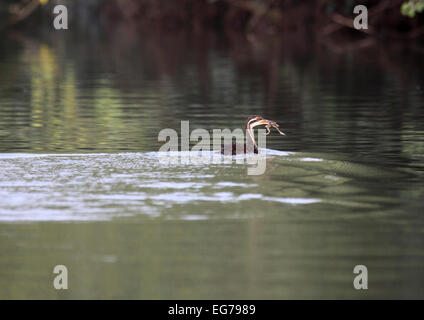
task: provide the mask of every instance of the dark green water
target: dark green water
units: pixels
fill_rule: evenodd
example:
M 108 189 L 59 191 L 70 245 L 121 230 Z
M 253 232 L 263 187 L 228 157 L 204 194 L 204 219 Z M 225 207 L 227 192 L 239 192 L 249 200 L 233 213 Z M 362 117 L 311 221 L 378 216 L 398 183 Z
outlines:
M 113 298 L 147 299 L 228 298 L 284 299 L 299 298 L 424 298 L 424 91 L 423 57 L 413 48 L 375 45 L 367 49 L 337 52 L 323 44 L 310 45 L 273 40 L 270 44 L 208 35 L 197 38 L 183 34 L 148 36 L 129 30 L 117 29 L 106 34 L 88 33 L 69 33 L 32 37 L 16 33 L 1 38 L 0 49 L 0 298 L 64 299 Z M 165 128 L 180 129 L 180 120 L 190 120 L 190 129 L 242 128 L 248 115 L 257 114 L 277 121 L 288 136 L 267 136 L 266 173 L 258 176 L 247 175 L 247 164 L 163 165 L 158 160 L 158 132 Z M 60 264 L 67 266 L 69 273 L 69 290 L 61 291 L 53 288 L 53 267 Z M 368 267 L 369 290 L 356 291 L 353 287 L 353 267 L 360 264 Z

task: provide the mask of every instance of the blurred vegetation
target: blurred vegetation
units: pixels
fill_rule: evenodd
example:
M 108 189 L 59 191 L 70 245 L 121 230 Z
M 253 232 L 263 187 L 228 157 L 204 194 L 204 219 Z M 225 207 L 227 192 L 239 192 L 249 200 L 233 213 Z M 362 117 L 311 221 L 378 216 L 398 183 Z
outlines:
M 403 15 L 406 15 L 412 18 L 415 17 L 416 13 L 421 13 L 424 9 L 424 0 L 409 0 L 411 1 L 404 2 L 401 7 L 401 11 Z
M 109 25 L 117 21 L 125 21 L 145 27 L 149 30 L 161 29 L 176 30 L 183 28 L 189 28 L 195 32 L 200 32 L 206 28 L 223 29 L 251 34 L 274 34 L 284 32 L 296 32 L 301 31 L 322 36 L 328 36 L 337 33 L 361 33 L 353 28 L 353 8 L 359 4 L 367 6 L 369 13 L 369 20 L 370 30 L 365 33 L 387 37 L 411 39 L 421 37 L 424 33 L 423 27 L 424 17 L 416 14 L 424 10 L 424 0 L 365 0 L 361 1 L 347 0 L 315 0 L 311 1 L 279 0 L 180 0 L 176 1 L 162 0 L 24 0 L 17 1 L 8 0 L 0 0 L 1 29 L 12 28 L 29 20 L 39 21 L 51 18 L 53 6 L 59 3 L 68 6 L 70 17 L 74 24 L 92 22 L 92 16 L 99 16 L 105 19 Z

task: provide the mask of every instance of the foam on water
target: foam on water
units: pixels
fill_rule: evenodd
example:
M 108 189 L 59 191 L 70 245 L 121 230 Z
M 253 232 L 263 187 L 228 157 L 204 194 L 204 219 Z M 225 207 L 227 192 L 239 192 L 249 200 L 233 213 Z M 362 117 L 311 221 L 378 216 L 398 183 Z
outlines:
M 356 202 L 347 199 L 349 188 L 345 189 L 343 201 L 330 199 L 322 192 L 337 186 L 337 191 L 352 180 L 350 167 L 343 167 L 341 162 L 326 160 L 321 157 L 266 149 L 262 149 L 257 157 L 266 155 L 267 169 L 263 175 L 255 176 L 247 176 L 246 169 L 250 164 L 235 161 L 245 156 L 226 156 L 226 163 L 193 164 L 189 160 L 199 155 L 197 152 L 176 152 L 171 156 L 188 160 L 186 163 L 164 164 L 158 160 L 162 153 L 154 152 L 144 153 L 40 154 L 0 154 L 0 221 L 8 222 L 31 221 L 91 221 L 108 220 L 123 217 L 143 217 L 148 218 L 167 217 L 171 214 L 173 219 L 201 219 L 233 217 L 241 218 L 253 214 L 258 214 L 265 203 L 273 206 L 272 212 L 278 213 L 278 206 L 302 206 L 321 203 L 351 206 Z M 217 208 L 212 216 L 206 208 Z M 212 150 L 209 156 L 217 156 Z M 374 170 L 367 168 L 370 175 Z

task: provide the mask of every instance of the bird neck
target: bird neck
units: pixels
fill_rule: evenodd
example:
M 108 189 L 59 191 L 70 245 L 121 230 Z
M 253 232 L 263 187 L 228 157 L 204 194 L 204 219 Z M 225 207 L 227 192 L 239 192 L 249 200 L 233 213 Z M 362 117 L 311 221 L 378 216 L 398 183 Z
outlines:
M 255 140 L 254 133 L 253 129 L 251 127 L 247 126 L 246 131 L 248 135 L 249 139 L 253 144 L 253 145 L 257 150 L 258 148 L 258 147 Z

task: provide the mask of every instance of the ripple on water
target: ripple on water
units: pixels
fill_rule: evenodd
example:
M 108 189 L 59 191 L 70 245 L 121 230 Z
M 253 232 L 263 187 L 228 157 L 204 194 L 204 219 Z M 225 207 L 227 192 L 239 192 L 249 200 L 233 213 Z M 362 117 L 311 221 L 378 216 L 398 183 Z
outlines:
M 143 217 L 147 218 L 168 217 L 192 220 L 214 217 L 242 217 L 262 212 L 266 202 L 268 214 L 284 214 L 289 207 L 298 207 L 320 203 L 325 206 L 340 206 L 378 209 L 382 205 L 394 205 L 382 197 L 364 197 L 367 191 L 360 179 L 365 175 L 368 180 L 386 178 L 391 174 L 375 168 L 343 161 L 327 160 L 321 156 L 271 150 L 260 151 L 267 156 L 267 169 L 264 175 L 250 176 L 246 174 L 246 164 L 233 161 L 222 165 L 216 163 L 199 165 L 186 164 L 164 165 L 158 161 L 159 153 L 81 154 L 0 154 L 0 221 L 16 222 L 21 221 L 89 221 L 108 220 L 123 217 Z M 190 153 L 184 152 L 183 157 L 190 157 Z

